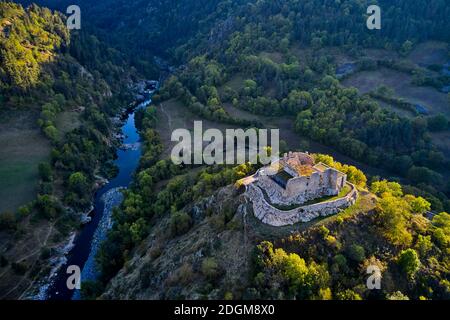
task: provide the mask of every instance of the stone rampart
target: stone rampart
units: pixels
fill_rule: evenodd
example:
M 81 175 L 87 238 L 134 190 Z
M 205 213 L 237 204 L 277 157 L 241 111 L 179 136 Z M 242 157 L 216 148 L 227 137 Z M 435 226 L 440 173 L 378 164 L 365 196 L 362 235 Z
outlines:
M 246 186 L 246 195 L 252 203 L 255 216 L 264 223 L 274 226 L 281 226 L 292 225 L 299 222 L 307 222 L 312 220 L 321 216 L 329 216 L 335 214 L 348 207 L 354 204 L 358 196 L 358 192 L 355 186 L 347 182 L 347 183 L 351 188 L 350 192 L 344 197 L 337 199 L 299 207 L 294 209 L 285 211 L 276 208 L 267 202 L 261 189 L 253 183 Z

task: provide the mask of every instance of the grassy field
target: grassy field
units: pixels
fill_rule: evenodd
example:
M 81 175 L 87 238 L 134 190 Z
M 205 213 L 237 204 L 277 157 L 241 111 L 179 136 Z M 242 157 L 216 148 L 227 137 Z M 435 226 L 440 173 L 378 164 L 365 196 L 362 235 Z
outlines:
M 157 107 L 158 119 L 161 119 L 156 126 L 156 129 L 161 136 L 165 149 L 163 153 L 163 157 L 169 157 L 173 147 L 178 142 L 171 142 L 171 135 L 174 130 L 179 128 L 186 129 L 193 132 L 194 125 L 194 121 L 202 121 L 203 132 L 211 128 L 219 129 L 225 136 L 225 130 L 237 128 L 236 126 L 207 120 L 201 118 L 190 111 L 179 101 L 175 99 L 171 99 L 163 102 Z M 206 146 L 208 143 L 204 143 Z
M 431 138 L 433 142 L 437 147 L 441 149 L 441 151 L 445 153 L 447 157 L 450 157 L 450 131 L 447 131 L 443 132 L 439 132 L 431 133 Z
M 418 44 L 409 55 L 407 58 L 410 61 L 420 66 L 426 66 L 434 64 L 443 64 L 449 61 L 450 58 L 447 54 L 447 44 L 442 42 L 430 41 Z
M 36 189 L 38 178 L 38 163 L 48 159 L 50 150 L 50 145 L 46 139 L 41 134 L 39 129 L 35 123 L 35 118 L 20 111 L 14 111 L 14 116 L 10 115 L 2 114 L 0 118 L 0 144 L 1 148 L 0 159 L 0 213 L 4 211 L 14 211 L 20 206 L 34 199 L 36 195 Z
M 363 94 L 373 91 L 382 85 L 386 86 L 394 90 L 394 96 L 398 98 L 402 98 L 408 102 L 425 106 L 431 114 L 443 113 L 450 117 L 450 104 L 447 94 L 440 92 L 434 88 L 430 87 L 421 87 L 411 84 L 412 79 L 412 75 L 383 67 L 373 71 L 364 71 L 355 73 L 342 81 L 343 86 L 355 87 Z M 406 57 L 401 57 L 394 51 L 382 49 L 368 49 L 364 50 L 364 55 L 369 58 L 375 60 L 393 60 L 398 62 L 410 64 L 412 67 L 423 68 L 432 65 L 438 65 L 443 64 L 450 60 L 448 53 L 447 44 L 442 42 L 429 41 L 416 45 L 410 54 Z M 409 117 L 414 117 L 412 113 L 384 103 L 379 103 L 383 107 L 391 110 L 402 116 Z M 429 74 L 439 75 L 437 73 L 427 70 Z
M 361 94 L 367 93 L 374 90 L 381 85 L 387 86 L 395 91 L 395 97 L 402 98 L 411 103 L 424 105 L 431 114 L 443 113 L 450 117 L 450 107 L 447 94 L 442 93 L 431 87 L 419 87 L 411 84 L 412 76 L 407 74 L 386 68 L 381 68 L 374 71 L 364 71 L 356 73 L 342 81 L 342 85 L 349 87 L 356 87 Z M 397 107 L 393 110 L 396 111 Z

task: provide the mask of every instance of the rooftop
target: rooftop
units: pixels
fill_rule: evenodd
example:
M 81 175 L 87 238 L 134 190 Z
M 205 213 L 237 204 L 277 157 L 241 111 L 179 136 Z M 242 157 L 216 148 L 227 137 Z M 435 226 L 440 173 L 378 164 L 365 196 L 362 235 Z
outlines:
M 310 155 L 306 153 L 296 152 L 290 152 L 284 155 L 280 160 L 280 165 L 282 169 L 287 166 L 295 172 L 300 176 L 310 176 L 314 171 L 313 167 L 314 163 L 314 159 Z

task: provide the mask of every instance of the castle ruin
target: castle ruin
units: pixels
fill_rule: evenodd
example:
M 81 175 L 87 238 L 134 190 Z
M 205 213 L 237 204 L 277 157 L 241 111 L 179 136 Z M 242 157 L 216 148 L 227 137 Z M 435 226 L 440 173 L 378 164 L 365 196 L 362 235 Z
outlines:
M 347 182 L 347 176 L 343 173 L 322 163 L 315 164 L 313 159 L 308 153 L 294 152 L 289 152 L 269 166 L 261 168 L 254 175 L 241 180 L 246 187 L 246 196 L 252 202 L 255 216 L 264 222 L 276 226 L 280 226 L 309 221 L 319 216 L 334 214 L 356 202 L 357 194 L 356 187 Z M 307 204 L 323 198 L 337 196 L 346 185 L 350 191 L 343 197 L 333 200 Z

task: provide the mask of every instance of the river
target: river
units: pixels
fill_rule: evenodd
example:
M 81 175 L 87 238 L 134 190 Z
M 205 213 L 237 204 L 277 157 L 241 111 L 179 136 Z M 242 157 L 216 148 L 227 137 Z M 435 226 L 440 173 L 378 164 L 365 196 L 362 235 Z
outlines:
M 132 112 L 128 113 L 125 121 L 122 126 L 121 130 L 124 137 L 123 142 L 124 148 L 117 149 L 117 158 L 114 162 L 118 169 L 118 175 L 106 184 L 95 193 L 94 202 L 94 208 L 90 215 L 92 220 L 82 228 L 75 240 L 73 248 L 68 255 L 65 264 L 59 269 L 58 274 L 54 276 L 49 286 L 43 288 L 38 298 L 53 300 L 61 300 L 80 299 L 80 294 L 79 290 L 71 290 L 66 286 L 67 278 L 71 275 L 66 273 L 67 267 L 73 265 L 78 266 L 81 271 L 81 281 L 94 280 L 99 276 L 95 266 L 95 256 L 98 250 L 100 244 L 105 238 L 112 224 L 111 217 L 113 208 L 119 206 L 123 199 L 123 196 L 120 190 L 129 186 L 140 159 L 141 153 L 140 137 L 135 126 L 134 116 L 137 109 L 144 108 L 148 106 L 151 102 L 151 95 L 146 100 L 138 105 Z

